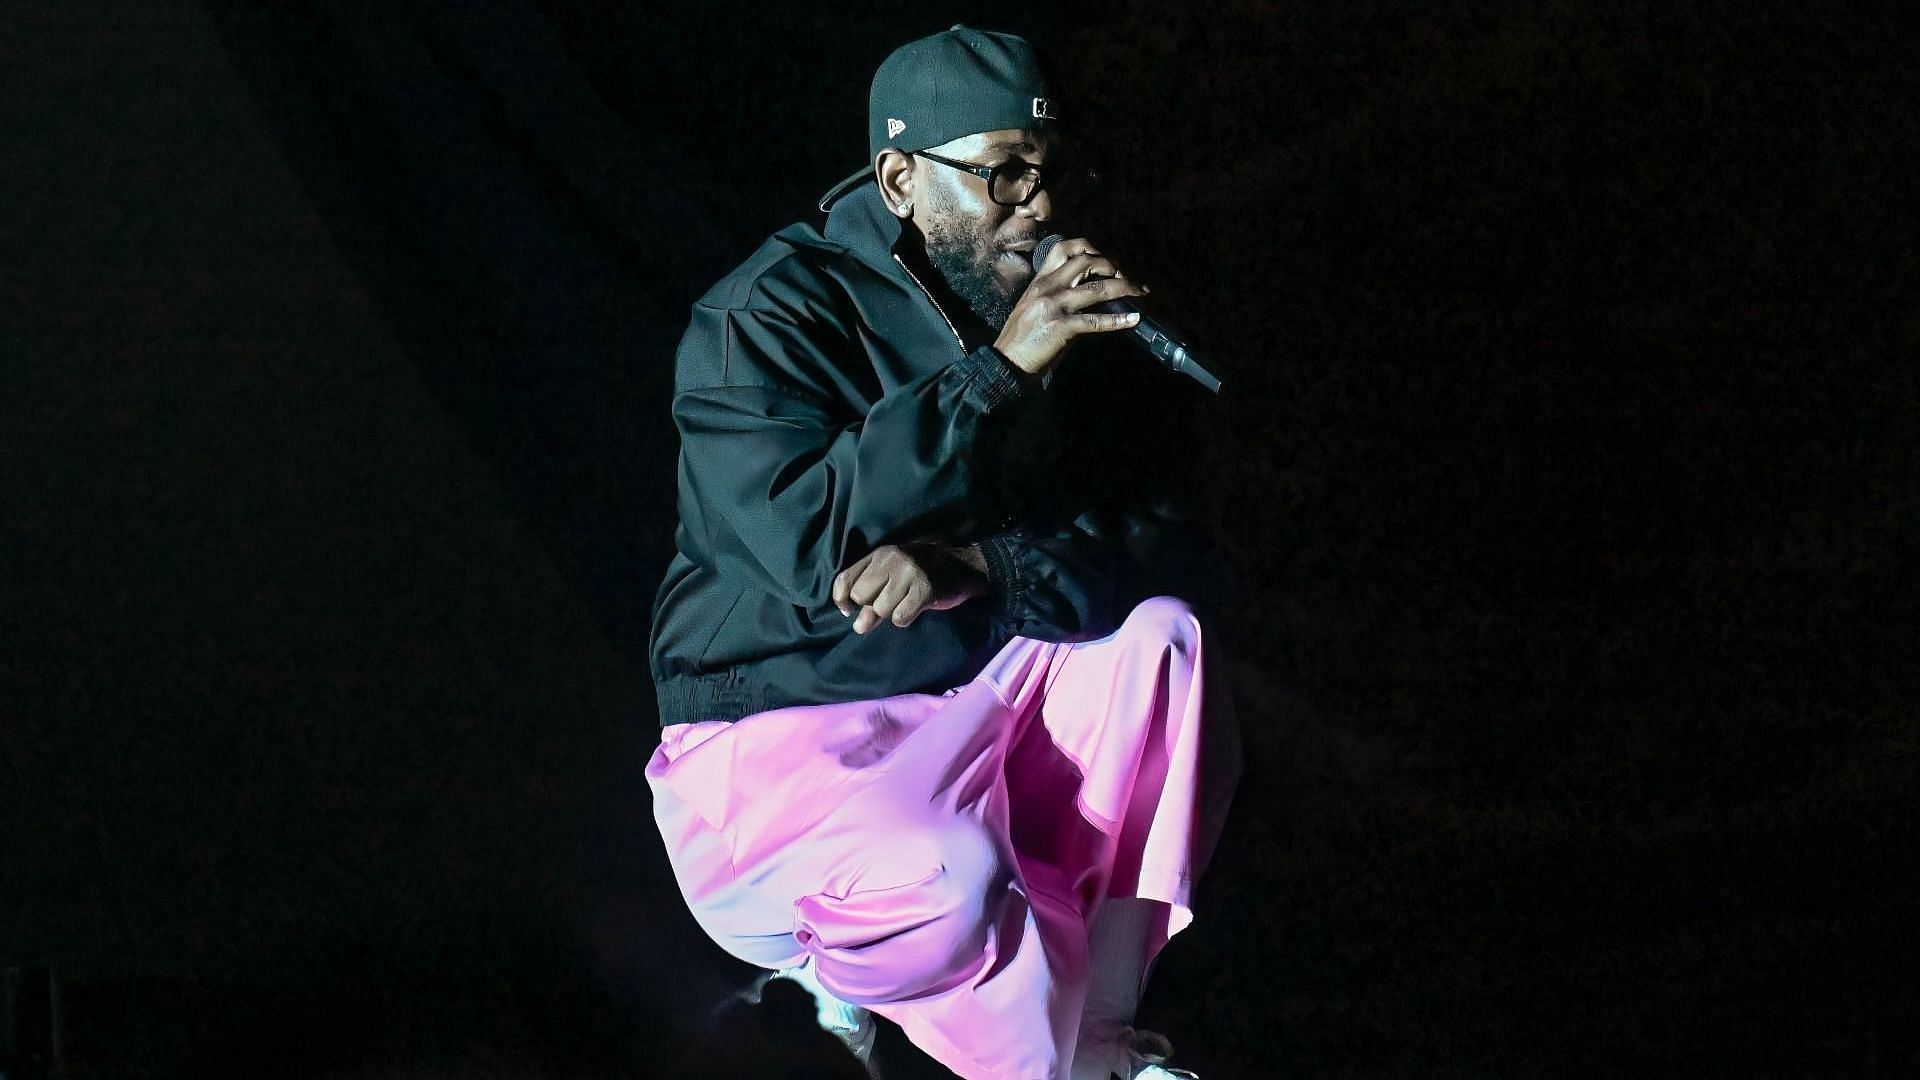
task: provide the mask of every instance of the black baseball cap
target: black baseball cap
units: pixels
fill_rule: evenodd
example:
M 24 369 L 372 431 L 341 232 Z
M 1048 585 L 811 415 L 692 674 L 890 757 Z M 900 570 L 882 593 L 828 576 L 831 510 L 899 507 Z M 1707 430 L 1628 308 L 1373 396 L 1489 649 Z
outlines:
M 899 46 L 882 62 L 872 81 L 869 100 L 869 162 L 825 193 L 818 204 L 822 211 L 875 175 L 872 160 L 887 146 L 910 152 L 937 146 L 974 133 L 1006 129 L 1047 129 L 1058 121 L 1058 104 L 1052 97 L 1032 44 L 1017 35 L 981 30 L 957 24 L 950 29 Z

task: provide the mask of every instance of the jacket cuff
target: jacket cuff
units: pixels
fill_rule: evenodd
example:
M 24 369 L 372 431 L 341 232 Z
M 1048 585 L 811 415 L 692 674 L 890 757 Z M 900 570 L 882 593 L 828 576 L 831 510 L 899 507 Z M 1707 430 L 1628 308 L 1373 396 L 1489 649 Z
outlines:
M 968 354 L 962 362 L 973 369 L 973 376 L 968 382 L 964 393 L 971 402 L 983 412 L 990 413 L 1006 402 L 1024 397 L 1038 380 L 1032 380 L 992 345 L 986 345 Z
M 1009 612 L 1016 611 L 1025 598 L 1027 582 L 1017 555 L 1019 540 L 1015 534 L 998 534 L 977 542 L 986 564 L 989 583 L 1002 610 Z

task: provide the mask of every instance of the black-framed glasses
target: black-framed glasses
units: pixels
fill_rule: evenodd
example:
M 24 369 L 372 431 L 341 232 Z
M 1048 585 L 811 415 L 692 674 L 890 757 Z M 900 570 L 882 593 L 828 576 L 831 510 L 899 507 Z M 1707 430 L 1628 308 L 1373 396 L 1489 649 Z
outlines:
M 1043 189 L 1058 197 L 1068 196 L 1079 181 L 1091 179 L 1092 173 L 1067 169 L 1043 168 L 1015 157 L 996 165 L 990 166 L 955 160 L 922 150 L 913 153 L 953 168 L 970 173 L 987 181 L 989 197 L 997 204 L 1007 206 L 1025 206 Z

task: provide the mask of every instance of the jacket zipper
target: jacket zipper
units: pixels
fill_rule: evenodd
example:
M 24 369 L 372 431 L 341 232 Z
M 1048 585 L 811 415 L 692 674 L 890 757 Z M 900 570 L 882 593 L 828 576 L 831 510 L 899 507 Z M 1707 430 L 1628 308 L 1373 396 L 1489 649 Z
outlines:
M 896 252 L 892 257 L 895 261 L 907 275 L 921 290 L 940 316 L 951 332 L 963 356 L 966 355 L 966 349 L 962 338 L 933 295 L 904 262 Z
M 968 355 L 962 338 L 933 295 L 897 254 L 893 254 L 893 258 L 907 275 L 921 290 L 946 324 L 963 356 Z M 1010 514 L 1003 519 L 1001 527 L 1005 529 L 1011 529 L 1017 520 Z

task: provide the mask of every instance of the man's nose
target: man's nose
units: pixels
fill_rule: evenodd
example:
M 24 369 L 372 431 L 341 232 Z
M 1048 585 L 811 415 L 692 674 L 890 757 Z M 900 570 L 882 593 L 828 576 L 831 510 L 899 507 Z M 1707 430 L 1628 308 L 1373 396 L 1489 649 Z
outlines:
M 1019 208 L 1019 214 L 1040 221 L 1046 221 L 1051 219 L 1051 209 L 1050 192 L 1043 186 L 1025 205 Z

